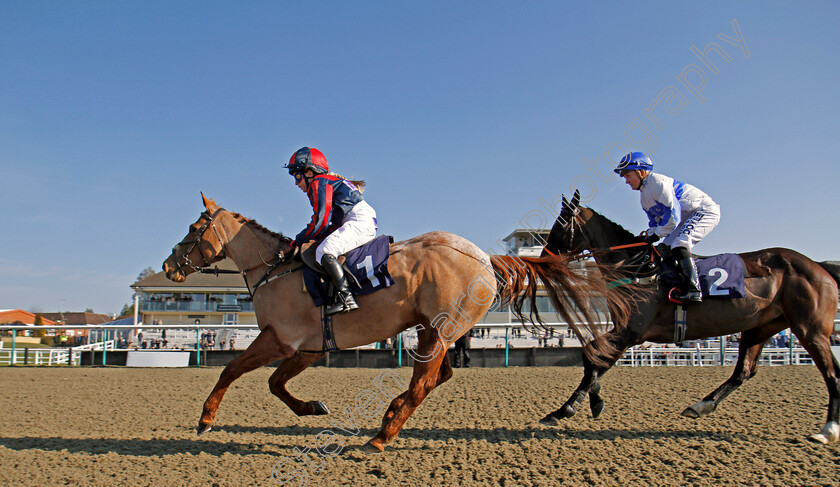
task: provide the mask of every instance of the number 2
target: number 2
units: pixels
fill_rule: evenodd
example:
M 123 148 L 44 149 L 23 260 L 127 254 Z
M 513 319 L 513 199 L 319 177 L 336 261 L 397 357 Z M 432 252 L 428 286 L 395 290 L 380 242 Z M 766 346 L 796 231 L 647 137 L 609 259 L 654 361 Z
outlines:
M 714 277 L 715 275 L 719 275 L 718 279 L 713 282 L 710 286 L 709 293 L 710 296 L 729 296 L 730 294 L 729 290 L 725 290 L 719 289 L 719 286 L 723 284 L 728 278 L 728 273 L 725 269 L 719 268 L 712 268 L 709 272 L 709 276 Z

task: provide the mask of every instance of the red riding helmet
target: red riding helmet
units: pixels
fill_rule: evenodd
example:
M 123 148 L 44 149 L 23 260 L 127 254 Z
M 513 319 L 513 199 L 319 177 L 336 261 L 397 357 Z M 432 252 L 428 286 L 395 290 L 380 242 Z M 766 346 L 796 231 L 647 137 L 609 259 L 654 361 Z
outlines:
M 322 152 L 315 148 L 303 147 L 294 153 L 291 157 L 288 164 L 284 167 L 288 169 L 290 174 L 294 174 L 303 172 L 308 169 L 313 171 L 316 174 L 327 174 L 329 171 L 329 166 L 325 157 Z

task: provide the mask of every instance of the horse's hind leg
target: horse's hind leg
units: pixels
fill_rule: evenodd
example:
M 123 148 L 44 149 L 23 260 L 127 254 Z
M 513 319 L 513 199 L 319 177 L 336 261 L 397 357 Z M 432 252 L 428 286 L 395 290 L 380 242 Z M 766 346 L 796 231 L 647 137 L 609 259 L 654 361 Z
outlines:
M 776 321 L 767 324 L 761 327 L 742 332 L 739 347 L 739 356 L 733 372 L 730 378 L 701 400 L 685 409 L 681 414 L 687 417 L 698 418 L 713 412 L 721 402 L 744 382 L 755 375 L 758 365 L 758 359 L 767 340 L 785 327 L 784 322 Z
M 447 350 L 450 343 L 438 342 L 438 332 L 433 328 L 423 327 L 418 333 L 417 357 L 428 358 L 427 361 L 415 359 L 414 372 L 407 391 L 394 398 L 384 416 L 382 430 L 364 446 L 367 450 L 373 452 L 382 452 L 386 444 L 395 438 L 406 421 L 425 398 L 435 387 L 449 379 L 452 375 L 452 370 L 447 358 Z
M 269 387 L 271 392 L 285 403 L 297 416 L 316 415 L 322 415 L 329 414 L 329 410 L 323 402 L 319 401 L 314 401 L 304 402 L 290 394 L 286 388 L 286 383 L 292 378 L 299 374 L 319 359 L 324 356 L 324 352 L 299 352 L 291 357 L 285 359 L 272 375 L 269 380 Z
M 290 356 L 293 352 L 291 348 L 280 343 L 270 330 L 263 330 L 246 350 L 231 361 L 223 370 L 213 390 L 205 401 L 202 414 L 197 429 L 199 435 L 210 430 L 215 418 L 220 403 L 230 384 L 242 375 L 257 368 L 265 365 L 273 360 Z
M 833 312 L 831 317 L 827 319 L 825 326 L 815 326 L 808 332 L 799 327 L 792 328 L 803 347 L 808 351 L 814 363 L 822 374 L 829 393 L 829 403 L 826 424 L 819 433 L 809 436 L 809 440 L 823 444 L 840 442 L 840 366 L 833 355 L 830 345 L 830 336 L 833 326 Z

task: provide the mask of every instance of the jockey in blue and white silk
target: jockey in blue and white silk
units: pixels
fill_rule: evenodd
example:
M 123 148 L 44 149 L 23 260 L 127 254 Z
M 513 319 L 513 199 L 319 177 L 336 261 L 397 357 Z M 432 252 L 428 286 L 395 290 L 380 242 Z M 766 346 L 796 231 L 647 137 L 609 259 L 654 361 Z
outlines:
M 653 162 L 641 152 L 631 152 L 624 156 L 614 171 L 623 177 L 630 187 L 641 192 L 641 204 L 649 219 L 649 227 L 644 233 L 645 240 L 650 243 L 662 238 L 664 244 L 670 248 L 687 282 L 686 291 L 676 297 L 681 300 L 700 302 L 702 298 L 696 266 L 691 255 L 692 247 L 716 227 L 720 219 L 720 207 L 706 193 L 693 186 L 653 172 Z
M 642 181 L 640 189 L 641 195 L 641 204 L 649 219 L 649 227 L 645 234 L 659 236 L 665 244 L 672 248 L 683 247 L 690 251 L 696 243 L 703 239 L 720 221 L 720 207 L 707 194 L 695 187 L 661 174 L 650 173 Z

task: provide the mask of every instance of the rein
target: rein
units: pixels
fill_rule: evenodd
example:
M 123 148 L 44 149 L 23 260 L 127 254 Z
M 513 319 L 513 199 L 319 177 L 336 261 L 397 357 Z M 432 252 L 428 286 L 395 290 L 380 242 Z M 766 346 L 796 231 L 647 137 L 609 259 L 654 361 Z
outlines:
M 644 277 L 638 276 L 644 267 L 650 263 L 654 262 L 654 258 L 653 254 L 660 255 L 655 246 L 643 241 L 627 244 L 613 246 L 603 249 L 595 249 L 587 248 L 582 252 L 588 252 L 589 256 L 595 259 L 595 253 L 599 254 L 641 247 L 645 248 L 621 263 L 621 268 L 630 267 L 634 267 L 635 269 L 630 277 L 608 282 L 606 285 L 608 289 L 618 287 L 629 284 L 651 284 L 657 282 L 659 278 L 658 273 Z M 576 223 L 580 228 L 580 232 L 583 238 L 586 247 L 590 247 L 592 242 L 588 235 L 584 226 L 578 220 L 580 209 L 575 208 L 569 220 L 563 228 L 568 230 L 570 235 L 569 242 L 569 248 L 572 248 L 574 240 L 574 235 Z M 649 248 L 653 251 L 649 253 L 647 250 Z
M 244 270 L 219 269 L 216 264 L 211 268 L 199 247 L 199 254 L 202 260 L 202 266 L 194 265 L 190 260 L 189 255 L 203 239 L 205 233 L 212 227 L 220 243 L 222 239 L 213 221 L 224 208 L 218 208 L 212 215 L 207 211 L 202 212 L 201 217 L 207 219 L 198 230 L 197 236 L 194 240 L 178 242 L 173 249 L 173 253 L 178 246 L 185 245 L 191 245 L 184 255 L 184 266 L 179 261 L 176 272 L 183 268 L 188 267 L 199 273 L 206 274 L 212 274 L 217 277 L 221 274 L 241 274 L 252 299 L 259 288 L 278 278 L 289 275 L 301 269 L 303 264 L 293 267 L 274 276 L 270 275 L 277 267 L 294 257 L 294 253 L 288 257 L 282 251 L 278 253 L 277 258 L 270 263 L 264 261 L 261 263 Z M 246 273 L 266 265 L 267 270 L 260 280 L 252 288 L 248 283 Z

